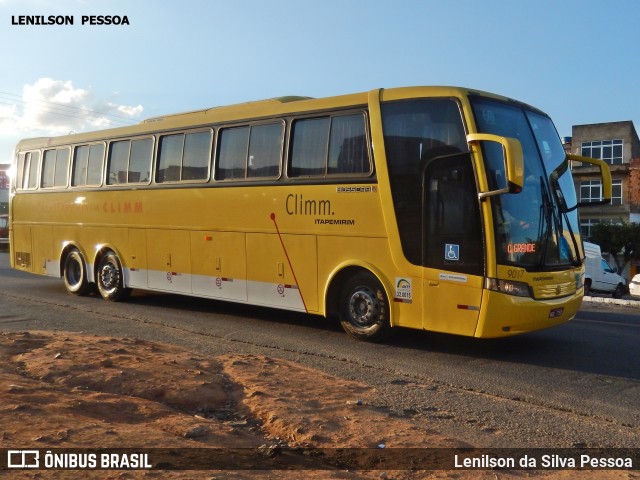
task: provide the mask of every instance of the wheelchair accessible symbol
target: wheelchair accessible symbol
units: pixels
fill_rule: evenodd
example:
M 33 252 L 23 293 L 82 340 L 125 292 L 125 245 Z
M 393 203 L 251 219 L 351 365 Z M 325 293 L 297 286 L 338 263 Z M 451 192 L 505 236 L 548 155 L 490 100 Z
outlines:
M 460 258 L 459 255 L 460 246 L 456 244 L 446 244 L 445 247 L 445 260 L 452 261 L 459 261 Z

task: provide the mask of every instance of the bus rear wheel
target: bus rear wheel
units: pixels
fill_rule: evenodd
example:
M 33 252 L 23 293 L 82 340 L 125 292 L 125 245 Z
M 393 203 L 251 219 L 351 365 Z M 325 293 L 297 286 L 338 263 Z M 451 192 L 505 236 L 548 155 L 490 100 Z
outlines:
M 355 275 L 346 281 L 342 289 L 340 301 L 340 319 L 343 329 L 352 336 L 360 340 L 364 340 L 373 342 L 380 341 L 387 337 L 390 332 L 389 302 L 383 287 L 376 277 L 367 272 L 362 272 Z
M 87 276 L 86 264 L 82 255 L 79 250 L 73 249 L 66 255 L 63 268 L 63 276 L 66 289 L 70 294 L 79 296 L 88 294 L 90 290 L 90 285 Z
M 117 255 L 111 251 L 107 251 L 100 259 L 96 274 L 96 282 L 101 296 L 106 300 L 117 302 L 125 299 L 131 294 L 131 289 L 124 287 L 124 277 L 121 263 Z

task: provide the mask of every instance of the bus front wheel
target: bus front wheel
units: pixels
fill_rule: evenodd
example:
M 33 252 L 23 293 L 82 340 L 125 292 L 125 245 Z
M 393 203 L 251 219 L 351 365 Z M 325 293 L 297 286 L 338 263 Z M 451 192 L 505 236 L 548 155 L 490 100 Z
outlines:
M 73 249 L 66 255 L 63 268 L 63 276 L 66 289 L 71 294 L 80 296 L 88 294 L 90 290 L 90 285 L 87 276 L 86 264 L 82 255 L 79 250 Z
M 112 301 L 119 301 L 124 299 L 129 296 L 131 289 L 124 287 L 124 277 L 121 263 L 116 254 L 111 251 L 107 251 L 101 258 L 99 262 L 96 274 L 96 281 L 100 294 L 105 300 Z
M 388 336 L 390 330 L 389 303 L 383 287 L 376 277 L 367 272 L 361 272 L 348 279 L 343 286 L 340 301 L 340 321 L 344 330 L 357 339 L 375 342 L 382 340 Z

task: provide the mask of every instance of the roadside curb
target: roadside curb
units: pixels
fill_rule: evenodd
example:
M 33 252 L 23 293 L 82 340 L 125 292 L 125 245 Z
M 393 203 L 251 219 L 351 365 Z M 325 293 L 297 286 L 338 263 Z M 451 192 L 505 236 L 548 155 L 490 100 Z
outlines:
M 599 303 L 620 305 L 625 306 L 640 307 L 640 301 L 636 300 L 616 299 L 608 297 L 604 297 L 584 296 L 583 301 L 595 303 Z

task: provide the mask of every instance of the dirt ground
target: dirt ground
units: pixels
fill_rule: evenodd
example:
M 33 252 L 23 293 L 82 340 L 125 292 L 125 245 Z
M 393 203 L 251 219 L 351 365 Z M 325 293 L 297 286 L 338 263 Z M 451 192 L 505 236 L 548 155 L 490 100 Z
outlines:
M 311 466 L 324 461 L 324 457 L 311 455 L 308 449 L 365 448 L 421 448 L 472 447 L 461 439 L 449 438 L 426 426 L 372 407 L 368 403 L 376 394 L 372 387 L 338 378 L 279 359 L 247 355 L 231 355 L 209 358 L 172 346 L 128 338 L 108 338 L 57 332 L 0 333 L 0 448 L 25 449 L 100 448 L 149 448 L 178 449 L 217 448 L 255 452 L 267 458 L 286 458 L 289 451 L 306 453 Z M 627 471 L 425 471 L 366 469 L 345 469 L 338 466 L 284 470 L 177 470 L 21 471 L 0 472 L 2 478 L 47 479 L 51 478 L 150 479 L 238 479 L 242 478 L 383 479 L 425 478 L 486 479 L 523 478 L 639 478 Z M 298 453 L 293 463 L 305 456 Z

